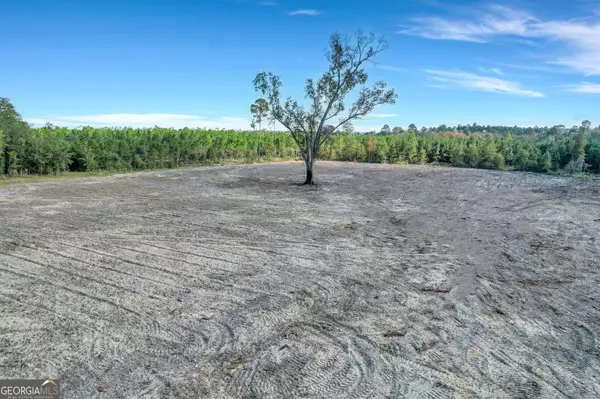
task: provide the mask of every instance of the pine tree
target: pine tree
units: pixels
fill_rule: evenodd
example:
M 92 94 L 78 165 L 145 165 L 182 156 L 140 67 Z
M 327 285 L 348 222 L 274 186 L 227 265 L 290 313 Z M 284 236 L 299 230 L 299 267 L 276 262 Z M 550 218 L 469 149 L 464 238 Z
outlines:
M 493 159 L 493 165 L 494 169 L 499 170 L 504 170 L 505 166 L 505 161 L 503 156 L 499 153 L 496 153 Z
M 502 154 L 505 160 L 508 165 L 512 165 L 514 161 L 513 144 L 513 139 L 510 130 L 507 134 L 506 138 L 502 141 Z
M 544 172 L 548 172 L 552 167 L 552 159 L 551 155 L 549 151 L 543 151 L 545 152 L 541 153 L 539 158 L 538 159 L 538 167 L 539 171 Z
M 433 162 L 438 163 L 440 162 L 441 158 L 440 143 L 438 142 L 435 147 L 435 149 L 433 155 Z
M 5 160 L 4 141 L 4 133 L 2 129 L 0 127 L 0 175 L 4 174 L 5 168 Z
M 17 174 L 21 172 L 21 163 L 18 157 L 26 151 L 26 141 L 30 134 L 30 130 L 28 124 L 22 120 L 21 116 L 16 110 L 14 106 L 8 98 L 0 97 L 0 128 L 3 132 L 3 145 L 0 149 L 3 153 L 4 164 L 4 168 L 0 173 L 9 174 Z
M 578 173 L 584 171 L 585 165 L 585 147 L 586 143 L 585 134 L 589 127 L 591 123 L 587 120 L 582 122 L 579 131 L 573 146 L 571 154 L 571 169 L 572 173 L 576 168 Z
M 465 159 L 468 166 L 473 168 L 478 167 L 481 159 L 477 140 L 471 137 L 468 145 L 465 152 Z
M 580 157 L 585 155 L 585 148 L 586 142 L 585 137 L 585 133 L 589 127 L 590 123 L 589 121 L 583 121 L 573 146 L 572 153 L 573 158 L 576 159 Z
M 407 136 L 407 140 L 405 148 L 405 159 L 410 163 L 418 163 L 418 149 L 417 147 L 418 143 L 414 132 L 412 132 Z
M 420 164 L 426 164 L 427 162 L 427 153 L 425 149 L 425 148 L 422 147 L 419 152 L 419 155 L 418 160 Z

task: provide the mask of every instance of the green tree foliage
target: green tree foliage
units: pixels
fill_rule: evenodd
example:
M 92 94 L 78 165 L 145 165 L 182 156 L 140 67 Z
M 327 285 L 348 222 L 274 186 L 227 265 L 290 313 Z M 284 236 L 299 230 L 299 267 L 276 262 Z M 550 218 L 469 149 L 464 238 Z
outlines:
M 575 159 L 585 155 L 585 147 L 586 143 L 585 134 L 590 125 L 590 122 L 586 120 L 587 121 L 583 121 L 573 146 L 572 155 Z
M 543 172 L 548 172 L 552 167 L 552 158 L 550 152 L 546 151 L 542 153 L 541 152 L 538 158 L 538 163 L 537 167 L 538 171 Z
M 0 174 L 4 174 L 5 168 L 5 153 L 4 148 L 5 150 L 4 137 L 4 132 L 0 126 Z
M 590 172 L 596 173 L 600 173 L 600 131 L 592 133 L 589 139 L 585 148 L 586 158 Z
M 406 143 L 402 146 L 403 148 L 403 157 L 407 162 L 412 163 L 418 163 L 418 141 L 413 131 L 407 137 Z
M 291 134 L 298 147 L 306 166 L 306 179 L 304 184 L 313 184 L 313 168 L 322 146 L 336 130 L 347 122 L 366 116 L 378 105 L 395 103 L 396 95 L 393 90 L 387 90 L 387 83 L 378 80 L 372 87 L 366 87 L 368 76 L 365 67 L 381 52 L 387 49 L 387 42 L 382 38 L 376 38 L 374 34 L 366 35 L 359 31 L 351 38 L 343 38 L 337 33 L 331 36 L 326 58 L 329 64 L 328 70 L 316 81 L 310 78 L 306 80 L 305 96 L 309 103 L 306 107 L 291 98 L 282 103 L 280 90 L 282 85 L 281 77 L 265 72 L 259 73 L 253 81 L 255 89 L 267 98 L 272 118 L 280 122 Z M 357 100 L 346 110 L 345 98 L 358 87 Z
M 342 127 L 342 133 L 345 134 L 354 134 L 355 132 L 355 130 L 353 124 L 349 122 L 346 122 Z
M 451 126 L 443 124 L 436 127 L 424 127 L 420 129 L 413 123 L 408 126 L 408 131 L 412 131 L 419 136 L 431 136 L 442 135 L 446 133 L 460 134 L 478 137 L 486 135 L 490 135 L 496 138 L 506 138 L 509 134 L 516 139 L 528 138 L 540 141 L 560 136 L 571 136 L 577 133 L 579 128 L 575 126 L 568 128 L 562 125 L 538 127 L 540 126 L 531 127 L 481 125 L 475 123 L 471 125 L 461 125 Z M 588 132 L 600 132 L 600 126 L 588 129 Z M 402 133 L 402 128 L 395 128 L 391 130 L 395 134 Z
M 23 121 L 13 105 L 8 98 L 0 97 L 0 129 L 3 133 L 3 146 L 2 150 L 3 154 L 3 174 L 14 175 L 19 172 L 19 166 L 20 162 L 19 157 L 26 152 L 27 143 L 26 141 L 30 134 L 28 124 Z
M 466 165 L 472 168 L 475 168 L 479 166 L 481 162 L 479 140 L 471 138 L 466 147 L 464 158 Z
M 23 145 L 12 145 L 8 151 L 4 142 L 4 173 L 9 175 L 57 173 L 63 171 L 126 171 L 163 168 L 173 168 L 188 165 L 208 164 L 229 161 L 254 162 L 258 161 L 258 147 L 261 146 L 261 159 L 297 159 L 301 156 L 292 137 L 284 132 L 245 132 L 221 130 L 148 128 L 144 129 L 124 128 L 120 129 L 87 127 L 76 129 L 48 126 L 35 129 L 28 128 L 19 137 Z M 571 152 L 577 137 L 538 141 L 527 139 L 510 140 L 506 138 L 478 137 L 420 137 L 413 133 L 393 135 L 373 135 L 371 145 L 367 135 L 341 133 L 330 136 L 324 144 L 319 159 L 365 162 L 408 163 L 414 164 L 434 162 L 462 167 L 522 170 L 542 172 L 557 169 L 571 170 Z M 600 173 L 600 133 L 586 140 L 585 153 L 590 172 Z M 507 147 L 513 155 L 512 165 L 505 165 Z
M 493 158 L 493 168 L 499 170 L 504 170 L 505 168 L 505 161 L 503 155 L 500 153 L 496 153 Z
M 591 124 L 589 120 L 584 120 L 581 124 L 578 133 L 572 146 L 571 153 L 571 158 L 566 168 L 570 173 L 580 173 L 584 171 L 586 165 L 585 150 L 586 144 L 586 140 L 585 135 L 589 128 Z
M 86 127 L 73 129 L 48 125 L 40 128 L 31 128 L 24 122 L 7 99 L 0 99 L 0 175 L 47 174 L 65 171 L 126 171 L 175 167 L 231 161 L 240 162 L 256 162 L 260 151 L 261 159 L 300 159 L 299 149 L 292 136 L 284 132 L 247 132 L 220 130 L 147 128 L 143 129 L 123 128 L 119 129 Z M 585 158 L 589 172 L 600 173 L 600 131 L 589 131 L 589 125 L 580 130 L 541 140 L 526 138 L 514 138 L 509 134 L 502 137 L 484 136 L 416 136 L 414 132 L 408 134 L 374 135 L 369 139 L 368 135 L 350 134 L 351 126 L 347 125 L 342 133 L 329 135 L 324 143 L 319 159 L 361 162 L 394 163 L 437 163 L 463 167 L 536 171 L 563 170 L 572 173 L 581 173 L 583 165 L 578 161 Z M 583 133 L 583 157 L 581 153 L 582 141 L 579 133 Z
M 260 98 L 255 101 L 255 103 L 251 105 L 250 110 L 253 116 L 252 126 L 256 126 L 258 123 L 258 129 L 262 131 L 262 121 L 268 117 L 269 107 L 268 103 L 264 98 Z

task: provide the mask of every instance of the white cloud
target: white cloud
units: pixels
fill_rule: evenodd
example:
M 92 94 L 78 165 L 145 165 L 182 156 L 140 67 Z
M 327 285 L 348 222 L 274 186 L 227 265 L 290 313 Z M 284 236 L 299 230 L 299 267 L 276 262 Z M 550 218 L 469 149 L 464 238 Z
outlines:
M 529 40 L 529 44 L 534 43 L 530 40 L 542 40 L 550 42 L 561 42 L 566 44 L 563 55 L 551 62 L 555 64 L 567 66 L 586 75 L 600 75 L 600 23 L 597 17 L 566 20 L 543 21 L 526 12 L 511 9 L 503 6 L 496 5 L 487 7 L 483 12 L 478 12 L 476 19 L 448 19 L 437 17 L 416 18 L 412 19 L 413 25 L 402 29 L 396 33 L 441 40 L 454 40 L 485 43 L 498 36 L 511 36 Z
M 553 21 L 537 25 L 534 29 L 533 33 L 555 40 L 566 42 L 570 47 L 571 53 L 561 57 L 553 62 L 554 63 L 567 66 L 587 75 L 600 75 L 600 23 L 593 23 L 565 21 Z
M 481 35 L 481 27 L 476 25 L 467 23 L 459 25 L 438 17 L 429 17 L 425 18 L 413 18 L 412 21 L 416 26 L 405 28 L 395 33 L 423 37 L 423 38 L 443 40 L 454 40 L 475 42 L 484 43 L 487 41 Z
M 315 16 L 319 15 L 322 13 L 320 11 L 313 9 L 299 9 L 301 10 L 297 10 L 289 12 L 288 14 L 292 16 L 298 15 L 302 15 Z
M 425 70 L 434 80 L 455 86 L 473 90 L 517 95 L 531 97 L 545 97 L 544 93 L 523 89 L 518 82 L 510 81 L 494 77 L 484 76 L 466 72 L 457 71 Z
M 374 118 L 390 118 L 399 116 L 397 114 L 387 113 L 371 113 L 373 114 L 368 114 L 367 117 Z
M 499 68 L 491 68 L 487 69 L 482 67 L 478 67 L 478 68 L 481 72 L 488 73 L 493 73 L 498 75 L 502 75 L 504 74 L 503 71 Z
M 500 62 L 496 62 L 496 64 L 500 65 L 506 68 L 510 68 L 526 70 L 533 71 L 542 71 L 549 72 L 556 71 L 556 70 L 548 66 L 544 65 L 536 65 L 516 64 Z
M 384 70 L 398 72 L 402 72 L 407 70 L 404 68 L 387 65 L 376 65 L 376 68 L 379 69 Z
M 596 83 L 584 82 L 583 83 L 569 87 L 567 90 L 570 91 L 583 93 L 600 94 L 600 84 Z
M 434 39 L 445 40 L 454 40 L 484 43 L 488 41 L 492 36 L 501 34 L 508 35 L 524 35 L 527 30 L 528 22 L 535 20 L 532 16 L 526 13 L 512 10 L 503 6 L 496 5 L 489 7 L 489 11 L 481 15 L 481 20 L 477 22 L 471 22 L 467 20 L 450 20 L 438 17 L 413 18 L 412 21 L 415 25 L 397 32 L 398 33 Z
M 41 125 L 48 123 L 58 126 L 76 127 L 81 126 L 106 127 L 122 127 L 124 126 L 138 128 L 159 126 L 160 127 L 182 128 L 186 127 L 195 128 L 217 128 L 250 130 L 250 120 L 242 117 L 228 117 L 208 118 L 203 116 L 180 114 L 96 114 L 94 115 L 68 116 L 59 116 L 37 117 L 27 118 L 27 121 L 36 125 Z

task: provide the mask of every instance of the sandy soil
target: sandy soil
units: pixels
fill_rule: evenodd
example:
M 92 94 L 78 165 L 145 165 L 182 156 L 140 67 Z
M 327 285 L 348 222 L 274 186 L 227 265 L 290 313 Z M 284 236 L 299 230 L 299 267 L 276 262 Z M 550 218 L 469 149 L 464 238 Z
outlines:
M 443 168 L 321 163 L 317 170 L 318 188 L 298 186 L 304 174 L 300 163 L 215 167 L 0 187 L 0 378 L 61 378 L 66 398 L 488 398 L 600 398 L 600 183 L 591 181 L 531 174 Z

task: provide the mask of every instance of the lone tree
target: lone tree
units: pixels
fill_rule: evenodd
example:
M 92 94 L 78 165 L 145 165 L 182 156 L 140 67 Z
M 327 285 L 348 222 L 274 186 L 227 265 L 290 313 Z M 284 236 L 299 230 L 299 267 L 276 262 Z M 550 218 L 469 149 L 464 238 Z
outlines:
M 255 101 L 256 102 L 250 106 L 250 111 L 253 115 L 252 127 L 255 127 L 257 123 L 260 131 L 262 128 L 262 121 L 268 117 L 269 106 L 266 100 L 262 98 L 260 98 Z
M 354 36 L 342 38 L 337 32 L 330 37 L 329 49 L 325 51 L 329 69 L 316 82 L 310 78 L 306 80 L 305 97 L 310 104 L 307 108 L 291 98 L 282 103 L 280 93 L 282 82 L 279 76 L 265 72 L 259 73 L 253 81 L 256 91 L 261 92 L 267 99 L 270 109 L 271 117 L 281 123 L 290 133 L 298 146 L 306 166 L 306 179 L 304 184 L 313 184 L 313 168 L 321 146 L 337 129 L 352 120 L 360 118 L 370 113 L 379 104 L 394 104 L 397 97 L 393 90 L 387 90 L 386 82 L 378 81 L 370 88 L 365 86 L 368 76 L 364 68 L 367 63 L 372 62 L 375 56 L 387 48 L 387 41 L 372 34 L 365 34 L 358 30 Z M 343 99 L 358 86 L 362 86 L 357 98 L 347 111 Z M 338 121 L 331 121 L 337 117 Z

